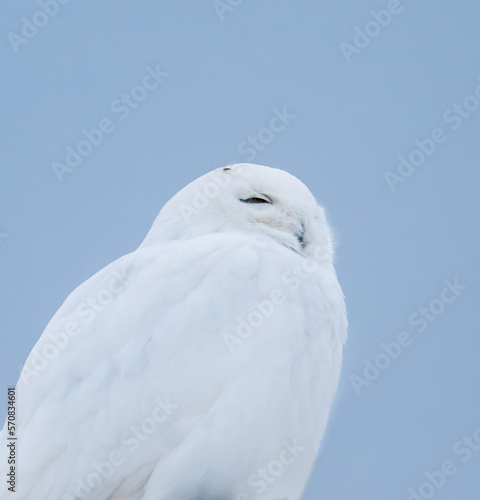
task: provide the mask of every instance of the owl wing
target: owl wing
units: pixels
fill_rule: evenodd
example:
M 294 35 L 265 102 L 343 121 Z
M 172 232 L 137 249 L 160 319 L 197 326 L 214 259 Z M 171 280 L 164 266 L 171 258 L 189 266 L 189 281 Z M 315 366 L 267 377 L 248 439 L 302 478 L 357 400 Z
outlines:
M 191 488 L 195 487 L 195 474 L 206 474 L 204 467 L 208 446 L 237 445 L 231 429 L 250 431 L 259 411 L 269 412 L 285 404 L 285 396 L 272 396 L 271 379 L 290 377 L 292 353 L 304 348 L 289 334 L 297 332 L 303 339 L 307 326 L 304 291 L 301 286 L 296 289 L 283 278 L 299 260 L 296 254 L 262 237 L 254 238 L 238 234 L 216 234 L 185 241 L 175 241 L 144 247 L 113 262 L 74 290 L 51 320 L 29 356 L 17 386 L 18 485 L 16 498 L 23 500 L 53 499 L 129 500 L 156 498 L 161 489 L 173 491 L 178 487 L 175 477 L 165 480 L 168 464 L 189 461 L 192 467 Z M 252 445 L 271 431 L 265 427 L 252 436 Z M 324 310 L 325 324 L 313 327 L 330 330 L 333 321 Z M 153 480 L 157 496 L 148 497 L 149 485 Z M 4 428 L 1 446 L 5 449 L 6 432 Z M 312 425 L 307 414 L 305 425 Z

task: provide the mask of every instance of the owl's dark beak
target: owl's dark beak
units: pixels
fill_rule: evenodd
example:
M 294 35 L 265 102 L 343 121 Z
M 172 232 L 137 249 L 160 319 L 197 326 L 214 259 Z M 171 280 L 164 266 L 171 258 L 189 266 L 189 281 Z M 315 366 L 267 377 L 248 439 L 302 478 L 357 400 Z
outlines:
M 295 235 L 300 244 L 301 248 L 304 249 L 307 243 L 306 240 L 306 230 L 305 225 L 303 219 L 299 219 L 299 224 L 301 229 L 295 233 Z

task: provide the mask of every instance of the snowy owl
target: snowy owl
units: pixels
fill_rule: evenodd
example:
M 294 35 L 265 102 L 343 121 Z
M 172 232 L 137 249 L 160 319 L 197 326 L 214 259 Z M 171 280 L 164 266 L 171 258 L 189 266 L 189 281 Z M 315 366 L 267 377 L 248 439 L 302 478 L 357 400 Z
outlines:
M 13 476 L 9 464 L 1 476 L 11 475 L 1 499 L 33 500 L 295 500 L 301 497 L 319 448 L 339 380 L 342 353 L 347 327 L 344 299 L 334 269 L 332 236 L 323 211 L 305 185 L 286 171 L 251 164 L 238 164 L 214 170 L 189 184 L 166 203 L 140 247 L 108 265 L 74 290 L 51 320 L 26 361 L 16 388 L 16 463 Z M 8 429 L 5 425 L 0 441 L 1 450 L 7 450 Z M 9 496 L 8 487 L 17 492 Z

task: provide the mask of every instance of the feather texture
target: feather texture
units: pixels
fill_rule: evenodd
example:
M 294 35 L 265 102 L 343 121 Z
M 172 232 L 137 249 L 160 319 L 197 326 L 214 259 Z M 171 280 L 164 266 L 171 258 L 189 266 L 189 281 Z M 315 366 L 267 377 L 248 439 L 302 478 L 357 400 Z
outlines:
M 186 203 L 185 193 L 169 202 L 140 248 L 110 264 L 74 290 L 51 320 L 26 362 L 17 389 L 19 469 L 16 500 L 213 500 L 226 499 L 295 500 L 300 498 L 314 462 L 337 387 L 347 326 L 343 296 L 331 261 L 330 234 L 314 235 L 327 225 L 323 218 L 317 223 L 307 211 L 317 207 L 308 199 L 307 208 L 283 202 L 274 230 L 297 230 L 287 222 L 292 213 L 302 213 L 310 245 L 307 250 L 292 247 L 297 238 L 279 237 L 268 230 L 254 230 L 236 221 L 222 222 L 222 193 L 189 222 L 171 208 Z M 222 192 L 246 197 L 259 189 L 278 202 L 292 194 L 291 175 L 279 174 L 288 196 L 275 187 L 278 171 L 244 164 Z M 261 213 L 261 222 L 253 222 L 254 216 L 245 217 L 246 224 L 263 224 L 275 214 Z M 259 185 L 238 194 L 235 181 L 250 186 L 256 177 Z M 201 179 L 192 185 L 201 194 L 206 178 Z M 264 203 L 251 204 L 245 210 L 264 210 Z M 6 448 L 4 429 L 1 439 L 2 450 Z M 321 246 L 321 257 L 313 252 Z

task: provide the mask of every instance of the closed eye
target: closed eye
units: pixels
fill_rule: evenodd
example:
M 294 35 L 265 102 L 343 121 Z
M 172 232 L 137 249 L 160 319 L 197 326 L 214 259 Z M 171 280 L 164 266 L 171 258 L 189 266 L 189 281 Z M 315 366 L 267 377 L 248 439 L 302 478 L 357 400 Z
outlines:
M 261 197 L 257 196 L 244 199 L 240 199 L 241 202 L 251 204 L 272 204 L 273 202 L 268 196 L 264 195 L 263 196 L 265 197 Z

